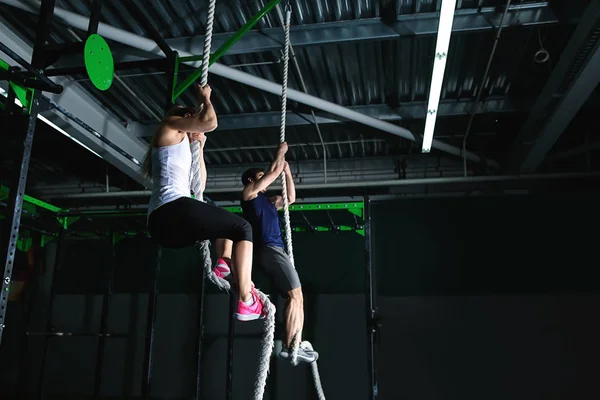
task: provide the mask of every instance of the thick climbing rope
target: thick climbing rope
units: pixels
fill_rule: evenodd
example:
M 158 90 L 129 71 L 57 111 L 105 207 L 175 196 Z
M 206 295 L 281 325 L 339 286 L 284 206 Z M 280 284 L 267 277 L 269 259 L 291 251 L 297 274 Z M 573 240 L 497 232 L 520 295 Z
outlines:
M 280 143 L 285 142 L 286 138 L 287 93 L 290 38 L 291 12 L 291 8 L 288 2 L 286 6 L 286 13 L 284 27 L 283 73 L 282 84 L 281 109 Z M 280 176 L 282 187 L 283 208 L 284 218 L 284 235 L 286 243 L 286 250 L 292 265 L 295 269 L 295 263 L 293 253 L 293 246 L 291 234 L 291 226 L 289 212 L 289 202 L 287 188 L 286 174 L 284 170 Z M 292 364 L 297 366 L 297 361 L 299 345 L 297 338 L 300 334 L 297 331 L 292 341 Z
M 270 361 L 274 345 L 275 315 L 275 307 L 264 293 L 256 289 L 257 294 L 264 306 L 265 310 L 264 335 L 261 345 L 261 349 L 258 372 L 254 387 L 253 399 L 258 400 L 262 400 L 265 391 L 266 381 L 269 373 Z M 208 82 L 208 71 L 210 58 L 212 39 L 213 23 L 216 4 L 216 0 L 209 0 L 202 64 L 201 77 L 201 86 L 204 87 Z M 203 193 L 200 157 L 200 142 L 194 141 L 192 145 L 192 166 L 191 189 L 194 194 L 194 198 L 203 202 Z M 205 275 L 217 286 L 221 289 L 227 291 L 231 289 L 230 285 L 228 281 L 217 276 L 212 269 L 212 262 L 209 249 L 210 243 L 208 240 L 203 242 L 200 246 L 203 254 Z
M 209 0 L 206 28 L 205 39 L 202 64 L 201 85 L 203 88 L 208 82 L 208 69 L 211 51 L 213 24 L 216 5 L 216 0 Z M 191 190 L 194 194 L 194 198 L 199 201 L 203 201 L 203 192 L 201 171 L 200 154 L 201 150 L 199 141 L 194 141 L 191 146 L 192 158 L 192 165 Z M 230 285 L 228 281 L 215 275 L 212 268 L 212 260 L 210 254 L 210 242 L 207 239 L 200 244 L 200 248 L 203 254 L 205 275 L 209 278 L 210 281 L 221 289 L 226 291 L 230 291 Z
M 285 9 L 286 13 L 284 27 L 283 75 L 282 82 L 281 109 L 280 143 L 286 142 L 286 123 L 287 101 L 288 72 L 290 43 L 291 7 L 289 0 Z M 292 264 L 295 268 L 289 211 L 289 202 L 287 190 L 286 174 L 284 170 L 280 176 L 282 187 L 283 208 L 284 218 L 284 231 L 287 253 Z M 315 387 L 319 400 L 325 400 L 325 397 L 320 379 L 317 362 L 315 361 L 311 363 L 311 370 Z M 298 365 L 298 353 L 300 344 L 297 339 L 301 331 L 297 331 L 292 342 L 292 348 L 291 361 L 293 365 Z M 301 343 L 305 349 L 313 350 L 312 346 L 309 342 L 305 341 Z
M 284 33 L 283 70 L 281 106 L 280 144 L 286 141 L 286 123 L 287 101 L 288 70 L 289 58 L 290 36 L 291 12 L 291 8 L 286 5 L 286 17 L 284 29 Z M 293 251 L 293 247 L 291 235 L 291 228 L 289 212 L 289 203 L 287 191 L 286 173 L 283 171 L 280 176 L 282 187 L 282 192 L 285 228 L 284 230 L 285 236 L 287 253 L 293 266 L 295 266 Z

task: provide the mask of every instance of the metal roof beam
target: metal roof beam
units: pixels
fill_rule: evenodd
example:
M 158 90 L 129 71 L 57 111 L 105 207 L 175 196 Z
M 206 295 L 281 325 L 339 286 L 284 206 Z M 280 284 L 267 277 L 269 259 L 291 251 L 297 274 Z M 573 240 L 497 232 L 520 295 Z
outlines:
M 596 87 L 600 82 L 600 41 L 597 36 L 600 31 L 600 0 L 591 0 L 571 38 L 554 69 L 532 108 L 528 118 L 521 129 L 515 142 L 508 169 L 512 171 L 529 172 L 535 171 L 542 163 L 548 153 Z M 564 91 L 565 81 L 572 76 L 575 71 L 575 76 Z M 562 96 L 558 102 L 556 100 L 558 96 Z
M 89 131 L 54 108 L 40 113 L 45 118 L 72 137 L 86 146 L 110 163 L 144 186 L 148 184 L 147 180 L 140 174 L 140 167 L 122 153 L 125 153 L 142 163 L 146 148 L 136 138 L 128 136 L 127 130 L 100 106 L 96 102 L 93 97 L 76 83 L 67 78 L 58 77 L 53 80 L 64 87 L 63 93 L 59 94 L 48 93 L 44 96 L 60 107 L 75 115 L 96 134 Z M 11 29 L 0 20 L 0 40 L 20 56 L 26 60 L 31 58 L 32 48 L 11 31 Z M 121 150 L 121 152 L 107 144 L 108 141 Z
M 290 101 L 295 101 L 315 109 L 319 109 L 339 116 L 411 141 L 420 140 L 413 133 L 402 127 L 357 112 L 342 106 L 296 90 L 288 88 L 287 94 Z M 280 96 L 282 89 L 281 85 L 273 82 L 235 69 L 215 62 L 210 69 L 213 74 Z M 99 33 L 106 38 L 117 41 L 140 50 L 155 54 L 160 51 L 152 40 L 143 37 L 106 24 L 100 24 Z M 455 156 L 463 156 L 474 162 L 482 163 L 493 169 L 498 169 L 498 163 L 470 151 L 465 151 L 455 146 L 440 141 L 434 140 L 431 147 Z M 64 9 L 56 9 L 55 13 L 62 22 L 80 29 L 89 24 L 89 19 Z M 37 12 L 36 8 L 30 4 L 26 5 L 15 0 L 0 0 L 0 2 L 12 5 L 30 12 Z M 185 57 L 193 55 L 185 51 L 180 51 L 181 56 Z M 186 62 L 186 64 L 197 67 L 200 62 Z
M 425 119 L 426 107 L 426 102 L 410 102 L 401 104 L 396 110 L 386 105 L 372 105 L 350 106 L 349 109 L 374 118 L 385 121 L 394 121 L 420 119 Z M 229 115 L 219 115 L 219 131 L 276 127 L 280 126 L 282 114 L 278 111 Z M 472 101 L 442 101 L 439 107 L 438 115 L 442 117 L 465 115 L 469 115 L 472 105 Z M 486 99 L 478 111 L 480 113 L 494 113 L 511 112 L 516 111 L 507 98 L 499 98 L 495 99 Z M 293 112 L 289 111 L 286 118 L 286 126 L 298 126 L 315 124 L 312 115 L 307 112 Z M 153 135 L 156 128 L 155 124 L 146 125 L 132 122 L 127 129 L 136 137 L 149 137 Z M 316 111 L 316 119 L 318 124 L 336 124 L 351 121 L 332 114 Z
M 395 39 L 405 36 L 423 36 L 436 34 L 439 22 L 439 13 L 418 13 L 420 14 L 399 15 L 394 23 L 387 24 L 378 18 L 373 18 L 292 26 L 291 33 L 291 42 L 295 48 L 306 46 Z M 511 6 L 503 23 L 503 27 L 514 26 L 535 26 L 560 23 L 558 19 L 546 1 Z M 233 46 L 228 50 L 227 55 L 246 54 L 268 51 L 279 51 L 281 47 L 281 27 L 275 27 L 261 30 L 253 30 L 247 33 Z M 456 10 L 452 33 L 462 33 L 494 30 L 500 22 L 497 10 L 493 7 Z M 203 53 L 204 35 L 167 39 L 168 45 L 172 48 L 198 55 Z M 138 54 L 127 46 L 113 45 L 112 49 L 115 60 L 122 62 L 143 59 L 145 54 Z M 234 34 L 232 32 L 213 34 L 212 44 L 213 48 L 218 48 Z

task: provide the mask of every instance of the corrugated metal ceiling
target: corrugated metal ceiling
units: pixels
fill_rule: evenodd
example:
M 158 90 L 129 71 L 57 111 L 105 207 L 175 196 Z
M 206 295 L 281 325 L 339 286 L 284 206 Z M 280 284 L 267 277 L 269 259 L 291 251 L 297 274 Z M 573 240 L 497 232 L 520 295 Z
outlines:
M 301 47 L 294 50 L 308 93 L 344 106 L 378 104 L 394 105 L 403 102 L 427 101 L 436 36 L 403 37 L 397 40 L 380 40 Z M 507 96 L 514 79 L 529 62 L 528 57 L 539 48 L 538 33 L 553 57 L 558 57 L 572 30 L 572 26 L 557 25 L 541 28 L 518 27 L 504 30 L 485 87 L 484 96 Z M 153 123 L 161 116 L 167 85 L 166 77 L 161 74 L 140 75 L 140 71 L 121 72 L 110 90 L 100 93 L 82 76 L 76 77 L 96 97 L 103 107 L 125 124 L 131 122 Z M 493 40 L 493 31 L 454 35 L 451 42 L 442 99 L 469 100 L 476 96 Z M 175 2 L 134 0 L 166 39 L 203 34 L 206 2 L 188 0 Z M 333 124 L 322 127 L 325 142 L 352 142 L 327 146 L 331 157 L 353 157 L 359 155 L 387 155 L 401 153 L 409 146 L 394 139 L 385 144 L 374 140 L 379 134 L 373 130 L 351 124 Z M 380 17 L 379 0 L 311 0 L 294 2 L 293 25 L 299 25 Z M 209 76 L 218 115 L 278 111 L 281 100 L 276 96 L 215 76 Z M 264 1 L 233 1 L 217 0 L 214 33 L 234 32 L 264 6 Z M 255 54 L 227 55 L 220 60 L 226 65 L 235 66 L 253 75 L 279 82 L 281 73 L 277 52 L 269 51 Z M 264 129 L 257 132 L 222 132 L 212 136 L 210 144 L 216 148 L 236 148 L 273 145 L 277 142 L 276 129 Z M 142 35 L 147 34 L 120 1 L 104 1 L 102 12 L 102 22 Z M 289 127 L 290 139 L 297 141 L 300 160 L 312 151 L 317 159 L 323 156 L 319 146 L 303 150 L 301 143 L 318 143 L 319 139 L 313 126 Z M 216 152 L 209 156 L 210 163 L 265 162 L 270 156 L 270 151 L 258 148 L 249 150 L 243 158 Z M 10 11 L 6 17 L 32 43 L 33 32 L 25 27 L 34 25 L 37 17 L 2 5 L 1 11 Z M 440 1 L 396 0 L 396 6 L 401 14 L 425 13 L 439 10 Z M 58 0 L 56 5 L 86 16 L 90 15 L 88 3 L 77 0 Z M 55 25 L 53 40 L 57 42 L 73 41 L 73 30 Z M 498 1 L 459 1 L 458 8 L 463 9 L 499 5 Z M 280 27 L 275 10 L 259 22 L 258 28 Z M 298 73 L 290 67 L 289 87 L 300 89 Z M 191 104 L 194 100 L 193 91 L 187 90 L 181 102 Z

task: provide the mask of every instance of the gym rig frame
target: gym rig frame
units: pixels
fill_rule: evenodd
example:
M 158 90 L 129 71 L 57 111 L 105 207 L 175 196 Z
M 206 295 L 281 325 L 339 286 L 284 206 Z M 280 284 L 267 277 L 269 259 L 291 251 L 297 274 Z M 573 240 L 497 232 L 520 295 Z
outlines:
M 0 295 L 0 346 L 3 335 L 15 254 L 18 248 L 27 247 L 29 235 L 21 227 L 22 214 L 49 216 L 58 220 L 58 232 L 40 231 L 42 248 L 48 241 L 57 239 L 56 261 L 52 273 L 52 284 L 45 332 L 27 332 L 23 347 L 19 386 L 24 389 L 24 383 L 28 336 L 42 336 L 44 340 L 43 361 L 37 384 L 37 395 L 43 398 L 44 372 L 49 338 L 55 336 L 99 336 L 97 351 L 93 398 L 100 399 L 105 342 L 106 338 L 124 338 L 127 334 L 107 332 L 108 310 L 112 293 L 113 268 L 107 268 L 99 332 L 57 332 L 52 329 L 52 312 L 55 295 L 55 282 L 59 271 L 61 252 L 68 231 L 79 218 L 146 215 L 138 210 L 72 211 L 63 209 L 26 195 L 25 190 L 37 118 L 39 113 L 53 107 L 89 131 L 94 130 L 66 111 L 59 108 L 43 96 L 41 92 L 61 93 L 63 88 L 50 80 L 49 76 L 64 76 L 87 72 L 85 67 L 46 69 L 59 59 L 61 55 L 83 51 L 85 41 L 57 45 L 45 44 L 45 39 L 50 35 L 56 0 L 41 0 L 40 21 L 37 27 L 31 63 L 27 62 L 2 43 L 0 49 L 22 67 L 25 71 L 0 60 L 0 79 L 9 82 L 7 95 L 2 112 L 2 119 L 14 121 L 19 128 L 14 133 L 21 136 L 18 141 L 20 147 L 15 154 L 11 176 L 8 187 L 0 187 L 0 201 L 5 207 L 5 229 L 6 247 L 2 247 L 4 263 L 3 277 Z M 375 400 L 378 396 L 374 349 L 380 325 L 377 310 L 372 258 L 372 233 L 370 199 L 365 197 L 364 202 L 309 204 L 293 204 L 289 211 L 300 212 L 306 224 L 293 226 L 293 232 L 354 231 L 364 236 L 366 321 L 367 330 L 369 399 Z M 166 56 L 164 59 L 139 61 L 113 64 L 116 72 L 135 68 L 164 71 L 168 77 L 165 109 L 172 107 L 179 96 L 197 80 L 200 70 L 193 71 L 182 84 L 177 83 L 180 63 L 201 58 L 201 56 L 179 58 L 135 4 L 124 2 Z M 152 372 L 152 359 L 155 337 L 156 303 L 159 292 L 159 281 L 161 250 L 157 245 L 156 263 L 153 273 L 153 285 L 148 304 L 143 366 L 142 399 L 150 399 Z M 210 56 L 210 64 L 215 62 L 281 0 L 271 0 L 266 6 Z M 203 275 L 199 291 L 199 303 L 197 319 L 197 345 L 196 398 L 200 398 L 205 280 Z M 231 317 L 229 327 L 226 399 L 232 399 L 234 321 Z M 87 36 L 97 34 L 101 11 L 102 0 L 93 0 Z M 327 211 L 346 209 L 354 215 L 354 225 L 336 225 Z M 312 225 L 304 213 L 310 211 L 326 211 L 330 225 Z M 140 232 L 110 232 L 108 237 L 113 247 L 122 238 Z M 232 212 L 240 212 L 240 207 L 223 207 Z M 97 134 L 102 141 L 116 149 L 114 144 Z M 230 298 L 230 310 L 236 302 Z M 23 107 L 15 105 L 17 98 Z M 125 157 L 132 157 L 118 149 Z M 23 224 L 26 229 L 36 229 Z

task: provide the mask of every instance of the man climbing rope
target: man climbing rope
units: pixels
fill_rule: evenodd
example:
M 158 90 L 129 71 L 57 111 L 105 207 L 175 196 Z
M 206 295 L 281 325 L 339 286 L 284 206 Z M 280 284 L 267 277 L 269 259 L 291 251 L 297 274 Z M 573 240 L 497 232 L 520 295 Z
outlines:
M 269 197 L 265 194 L 269 187 L 283 171 L 286 175 L 288 200 L 291 205 L 295 200 L 295 188 L 289 165 L 285 160 L 285 155 L 288 147 L 286 143 L 281 143 L 278 147 L 276 156 L 266 172 L 258 168 L 247 169 L 242 176 L 244 187 L 241 204 L 244 216 L 252 226 L 255 259 L 255 263 L 261 266 L 280 292 L 287 300 L 285 316 L 286 333 L 282 350 L 279 355 L 282 359 L 290 359 L 292 341 L 296 340 L 302 344 L 301 333 L 304 321 L 303 298 L 300 280 L 297 271 L 285 251 L 277 210 L 283 209 L 283 200 L 281 195 Z M 307 346 L 300 344 L 298 351 L 298 361 L 310 363 L 318 359 L 318 353 Z M 228 278 L 230 272 L 227 261 L 227 255 L 219 259 L 215 268 L 215 274 Z M 229 243 L 220 243 L 216 250 L 229 248 Z

